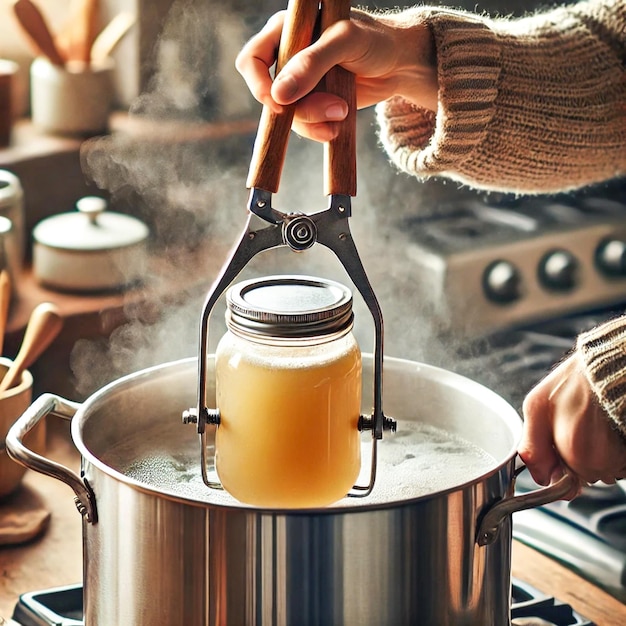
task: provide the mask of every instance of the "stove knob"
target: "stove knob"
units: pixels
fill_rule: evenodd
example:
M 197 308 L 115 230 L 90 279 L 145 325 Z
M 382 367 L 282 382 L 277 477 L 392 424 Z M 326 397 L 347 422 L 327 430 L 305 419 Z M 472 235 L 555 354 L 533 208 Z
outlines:
M 605 239 L 598 247 L 596 251 L 595 258 L 597 267 L 605 274 L 609 276 L 626 276 L 626 242 L 616 239 Z
M 498 260 L 489 265 L 486 269 L 483 275 L 483 287 L 486 297 L 493 302 L 502 303 L 510 303 L 520 298 L 521 294 L 521 276 L 519 271 L 511 262 L 503 260 Z
M 538 273 L 541 284 L 548 289 L 560 291 L 568 291 L 575 287 L 577 281 L 578 263 L 576 257 L 567 250 L 558 249 L 550 252 L 544 256 L 540 263 Z

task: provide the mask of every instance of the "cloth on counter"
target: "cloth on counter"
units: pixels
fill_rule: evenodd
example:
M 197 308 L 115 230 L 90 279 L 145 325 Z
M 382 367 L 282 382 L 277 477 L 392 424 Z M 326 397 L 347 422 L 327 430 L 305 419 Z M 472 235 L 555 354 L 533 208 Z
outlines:
M 21 485 L 15 492 L 0 501 L 0 546 L 21 544 L 33 540 L 44 532 L 48 527 L 51 515 L 38 494 L 27 486 Z

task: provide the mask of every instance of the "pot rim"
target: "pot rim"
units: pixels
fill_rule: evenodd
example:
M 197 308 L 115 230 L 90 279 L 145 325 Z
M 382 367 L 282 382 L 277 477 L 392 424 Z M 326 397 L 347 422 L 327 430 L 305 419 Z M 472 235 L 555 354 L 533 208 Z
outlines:
M 203 508 L 214 508 L 227 511 L 244 511 L 257 514 L 302 515 L 318 514 L 325 515 L 336 515 L 399 508 L 469 488 L 500 472 L 509 464 L 512 472 L 522 428 L 522 420 L 518 412 L 499 394 L 481 384 L 460 374 L 432 365 L 395 357 L 385 357 L 385 370 L 395 367 L 403 368 L 410 367 L 416 368 L 421 374 L 442 384 L 453 385 L 467 395 L 477 396 L 495 406 L 495 410 L 510 429 L 513 436 L 513 444 L 502 460 L 496 463 L 492 468 L 469 480 L 445 489 L 402 500 L 364 504 L 366 498 L 355 498 L 356 506 L 345 504 L 297 509 L 250 506 L 233 499 L 233 503 L 213 502 L 173 493 L 134 479 L 106 464 L 84 444 L 81 429 L 85 414 L 109 401 L 112 391 L 119 393 L 145 379 L 153 378 L 156 373 L 163 375 L 171 368 L 190 367 L 197 371 L 197 357 L 188 357 L 153 366 L 131 373 L 112 381 L 95 392 L 82 403 L 71 420 L 71 431 L 73 442 L 83 459 L 107 475 L 139 492 Z M 363 362 L 371 360 L 371 354 L 363 353 Z M 198 450 L 198 463 L 200 463 L 200 450 Z M 209 355 L 209 360 L 213 361 L 214 355 Z

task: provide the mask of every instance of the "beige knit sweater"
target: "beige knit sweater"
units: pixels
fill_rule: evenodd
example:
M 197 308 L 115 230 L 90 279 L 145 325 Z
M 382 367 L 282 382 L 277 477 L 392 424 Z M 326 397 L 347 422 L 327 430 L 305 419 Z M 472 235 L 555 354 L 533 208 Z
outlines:
M 435 115 L 396 97 L 378 106 L 381 141 L 395 163 L 403 170 L 419 176 L 441 175 L 478 188 L 523 193 L 541 193 L 571 189 L 626 174 L 626 0 L 592 0 L 518 20 L 490 19 L 451 10 L 416 8 L 404 12 L 407 20 L 424 20 L 430 25 L 436 42 L 439 86 L 439 108 Z
M 400 98 L 393 98 L 377 106 L 381 142 L 398 168 L 420 177 L 443 176 L 477 188 L 518 193 L 542 193 L 570 190 L 626 174 L 626 0 L 589 0 L 520 19 L 493 19 L 464 12 L 431 7 L 417 7 L 403 12 L 403 19 L 424 21 L 431 27 L 436 46 L 440 104 L 436 113 L 422 109 Z M 626 437 L 626 315 L 579 336 L 576 349 L 593 389 L 621 433 Z

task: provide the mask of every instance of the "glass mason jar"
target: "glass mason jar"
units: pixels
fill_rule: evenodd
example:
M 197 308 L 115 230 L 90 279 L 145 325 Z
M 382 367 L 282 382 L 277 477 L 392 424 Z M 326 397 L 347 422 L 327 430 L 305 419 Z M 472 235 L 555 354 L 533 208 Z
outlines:
M 360 438 L 358 427 L 361 399 L 361 354 L 353 333 L 352 296 L 350 290 L 336 282 L 305 276 L 274 276 L 238 283 L 227 292 L 227 330 L 216 350 L 216 397 L 221 419 L 216 433 L 216 470 L 224 489 L 241 502 L 261 507 L 300 508 L 326 506 L 344 497 L 356 481 L 361 465 Z

